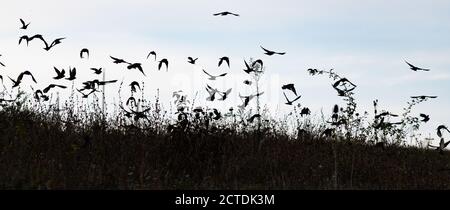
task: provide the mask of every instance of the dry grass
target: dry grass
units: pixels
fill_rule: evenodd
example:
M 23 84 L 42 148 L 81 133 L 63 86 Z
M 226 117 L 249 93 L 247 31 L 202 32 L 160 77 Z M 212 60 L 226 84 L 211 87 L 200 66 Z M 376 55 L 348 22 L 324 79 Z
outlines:
M 432 150 L 410 147 L 388 146 L 384 148 L 371 145 L 362 140 L 321 137 L 319 132 L 310 132 L 295 138 L 275 129 L 268 128 L 276 122 L 267 122 L 260 134 L 254 129 L 236 129 L 234 123 L 216 124 L 211 120 L 206 127 L 205 121 L 195 123 L 191 120 L 186 128 L 167 129 L 168 125 L 144 125 L 145 129 L 110 125 L 95 117 L 75 123 L 77 117 L 68 118 L 64 120 L 55 113 L 42 112 L 14 105 L 2 107 L 0 114 L 0 189 L 7 189 L 450 189 L 450 171 L 443 170 L 450 162 L 450 156 L 448 152 L 442 155 Z

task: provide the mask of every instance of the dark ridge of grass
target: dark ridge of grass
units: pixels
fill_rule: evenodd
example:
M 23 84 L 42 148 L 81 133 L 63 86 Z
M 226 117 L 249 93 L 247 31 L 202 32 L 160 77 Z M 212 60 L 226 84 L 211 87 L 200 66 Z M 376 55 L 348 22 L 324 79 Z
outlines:
M 81 124 L 63 121 L 50 115 L 42 115 L 30 110 L 7 107 L 0 111 L 0 189 L 7 189 L 450 189 L 450 171 L 442 170 L 449 167 L 450 157 L 448 152 L 441 154 L 433 150 L 410 147 L 388 146 L 379 148 L 357 140 L 342 140 L 334 138 L 321 138 L 310 133 L 294 138 L 266 129 L 259 133 L 255 131 L 237 132 L 231 128 L 216 129 L 212 126 L 206 129 L 188 130 L 175 129 L 169 132 L 155 129 L 138 129 L 131 127 L 123 128 L 107 126 L 100 119 Z

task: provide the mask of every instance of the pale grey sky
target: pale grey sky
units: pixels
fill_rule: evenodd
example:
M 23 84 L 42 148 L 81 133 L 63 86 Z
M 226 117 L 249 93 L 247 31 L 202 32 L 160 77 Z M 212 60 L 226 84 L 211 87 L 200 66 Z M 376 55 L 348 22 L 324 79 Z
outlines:
M 45 0 L 41 1 L 6 1 L 0 9 L 0 55 L 0 61 L 8 66 L 0 69 L 0 74 L 15 77 L 23 70 L 29 70 L 36 74 L 39 83 L 37 88 L 44 88 L 54 75 L 53 66 L 64 68 L 76 65 L 79 75 L 76 86 L 80 87 L 81 82 L 92 77 L 89 67 L 102 67 L 107 69 L 107 79 L 123 79 L 126 86 L 133 80 L 144 81 L 147 96 L 153 98 L 157 88 L 161 89 L 162 101 L 168 101 L 172 92 L 181 89 L 192 96 L 199 90 L 198 103 L 203 104 L 206 97 L 205 85 L 210 84 L 221 89 L 233 87 L 232 98 L 219 106 L 225 107 L 239 105 L 238 93 L 247 94 L 252 92 L 240 82 L 245 78 L 243 59 L 251 57 L 263 59 L 267 68 L 264 80 L 266 94 L 263 98 L 273 111 L 289 112 L 291 108 L 284 104 L 280 84 L 294 83 L 302 96 L 300 103 L 311 108 L 317 114 L 322 107 L 327 113 L 335 103 L 344 104 L 331 87 L 331 81 L 325 77 L 311 77 L 305 70 L 309 68 L 332 69 L 359 85 L 356 91 L 360 111 L 372 111 L 372 99 L 379 99 L 381 107 L 399 114 L 411 95 L 433 94 L 440 97 L 417 107 L 416 111 L 430 114 L 433 120 L 423 129 L 427 134 L 440 124 L 450 124 L 449 98 L 450 64 L 450 0 L 398 0 L 394 1 L 380 0 L 324 0 L 230 1 L 205 0 L 177 1 L 136 0 L 120 1 L 93 0 L 67 1 Z M 40 42 L 31 42 L 29 47 L 17 45 L 20 35 L 31 35 L 41 33 L 48 39 L 67 37 L 62 44 L 47 52 L 43 50 Z M 112 64 L 109 54 L 133 62 L 142 62 L 148 77 L 144 78 L 136 71 L 129 71 L 123 66 Z M 144 59 L 150 50 L 156 50 L 159 58 L 168 58 L 170 63 L 169 72 L 156 70 L 156 62 Z M 228 78 L 209 83 L 201 71 L 202 67 L 212 73 L 229 72 Z M 260 45 L 270 49 L 288 52 L 285 56 L 268 57 L 263 54 Z M 411 72 L 404 62 L 405 59 L 419 66 L 431 68 L 431 72 Z M 231 62 L 231 69 L 217 67 L 218 58 L 229 55 Z M 213 13 L 227 10 L 239 13 L 241 17 L 213 17 Z M 78 56 L 80 49 L 86 47 L 91 50 L 91 59 L 82 61 Z M 19 17 L 31 22 L 28 30 L 19 30 Z M 117 98 L 117 84 L 108 89 L 108 99 Z M 189 65 L 186 60 L 188 56 L 199 57 L 198 66 Z M 128 91 L 124 91 L 123 99 L 129 95 Z

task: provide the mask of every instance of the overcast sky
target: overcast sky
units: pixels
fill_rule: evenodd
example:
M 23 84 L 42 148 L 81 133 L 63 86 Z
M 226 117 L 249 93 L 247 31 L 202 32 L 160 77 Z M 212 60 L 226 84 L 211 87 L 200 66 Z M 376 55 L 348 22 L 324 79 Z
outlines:
M 54 75 L 53 66 L 61 68 L 77 67 L 79 76 L 75 86 L 80 87 L 81 82 L 93 78 L 90 67 L 102 67 L 106 69 L 107 79 L 118 79 L 128 85 L 132 80 L 145 81 L 145 93 L 150 98 L 155 97 L 156 89 L 160 88 L 162 99 L 168 101 L 173 91 L 183 90 L 193 97 L 198 90 L 197 102 L 204 105 L 206 96 L 205 85 L 209 84 L 220 89 L 233 88 L 231 99 L 221 104 L 206 103 L 205 105 L 227 107 L 241 104 L 238 94 L 247 95 L 253 91 L 241 83 L 246 78 L 243 60 L 251 57 L 264 60 L 267 70 L 263 79 L 265 94 L 263 99 L 274 113 L 284 113 L 291 110 L 284 102 L 280 85 L 293 82 L 302 96 L 300 103 L 311 108 L 314 113 L 319 113 L 322 108 L 328 114 L 334 104 L 344 104 L 331 87 L 331 81 L 325 77 L 312 77 L 305 71 L 309 68 L 331 69 L 348 78 L 358 85 L 356 92 L 360 112 L 372 110 L 372 100 L 379 99 L 381 108 L 400 114 L 410 96 L 428 94 L 440 97 L 415 108 L 417 112 L 430 114 L 432 119 L 425 129 L 427 134 L 440 124 L 450 124 L 450 95 L 448 91 L 450 86 L 450 0 L 313 0 L 282 0 L 272 1 L 258 0 L 236 1 L 199 0 L 181 1 L 131 0 L 125 1 L 87 0 L 71 1 L 42 0 L 38 1 L 6 1 L 0 9 L 0 59 L 7 67 L 0 67 L 0 75 L 15 77 L 22 71 L 29 70 L 34 73 L 39 83 L 36 88 L 44 88 Z M 31 42 L 29 47 L 17 45 L 20 35 L 32 35 L 39 33 L 48 39 L 67 37 L 64 41 L 49 52 L 43 50 L 41 42 Z M 139 72 L 127 70 L 125 66 L 112 64 L 110 55 L 134 62 L 142 62 L 148 77 L 143 78 Z M 156 70 L 157 63 L 145 57 L 151 49 L 158 53 L 158 60 L 166 57 L 169 61 L 169 72 Z M 207 80 L 201 69 L 205 69 L 213 74 L 229 72 L 226 78 L 213 82 Z M 278 51 L 286 51 L 287 55 L 269 57 L 263 54 L 260 45 Z M 432 68 L 431 72 L 412 72 L 404 62 L 405 59 L 421 67 Z M 117 100 L 118 84 L 107 87 L 109 101 Z M 217 68 L 217 62 L 221 56 L 230 56 L 231 68 L 223 67 Z M 223 11 L 239 12 L 240 16 L 215 17 L 211 14 Z M 80 60 L 79 51 L 85 47 L 90 49 L 91 57 L 87 60 Z M 28 30 L 19 30 L 20 25 L 19 18 L 31 23 Z M 187 63 L 187 56 L 200 57 L 196 66 Z M 129 97 L 128 88 L 121 97 Z M 60 84 L 71 85 L 66 80 Z M 10 86 L 10 80 L 5 80 L 6 85 Z

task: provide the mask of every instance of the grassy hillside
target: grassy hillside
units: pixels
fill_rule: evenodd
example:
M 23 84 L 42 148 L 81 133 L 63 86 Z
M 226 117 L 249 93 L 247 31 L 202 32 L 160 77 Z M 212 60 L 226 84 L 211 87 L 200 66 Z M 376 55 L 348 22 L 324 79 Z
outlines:
M 170 126 L 164 130 L 149 126 L 143 130 L 132 126 L 122 127 L 107 126 L 100 120 L 92 120 L 88 123 L 82 123 L 75 120 L 63 120 L 50 114 L 43 114 L 11 106 L 4 106 L 0 112 L 0 189 L 7 189 L 450 189 L 450 170 L 445 170 L 450 162 L 450 155 L 447 151 L 443 154 L 433 150 L 392 146 L 381 147 L 369 144 L 365 141 L 326 137 L 306 132 L 296 138 L 292 138 L 270 129 L 263 129 L 259 132 L 255 131 L 240 131 L 226 127 L 211 126 L 197 129 L 182 129 Z

